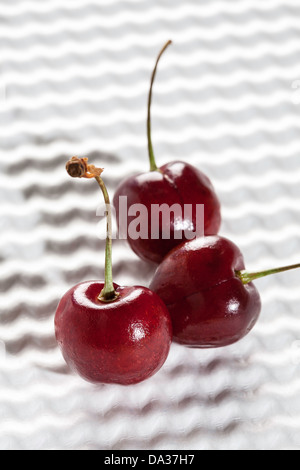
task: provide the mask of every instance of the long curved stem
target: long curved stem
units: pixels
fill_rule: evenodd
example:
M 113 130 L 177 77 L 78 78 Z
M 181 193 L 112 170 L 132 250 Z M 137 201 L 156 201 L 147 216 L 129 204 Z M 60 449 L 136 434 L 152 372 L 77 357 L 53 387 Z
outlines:
M 153 87 L 156 75 L 158 64 L 161 58 L 161 57 L 165 51 L 172 43 L 171 39 L 165 45 L 161 51 L 158 57 L 152 74 L 149 94 L 148 101 L 148 110 L 147 125 L 148 147 L 149 156 L 150 164 L 150 171 L 158 171 L 158 168 L 156 164 L 153 148 L 151 134 L 151 111 L 152 97 Z
M 247 284 L 256 280 L 257 279 L 262 278 L 267 276 L 284 272 L 300 268 L 300 264 L 295 264 L 297 265 L 293 265 L 274 269 L 263 271 L 261 272 L 249 273 L 246 271 L 237 271 L 236 274 L 241 280 L 243 284 Z

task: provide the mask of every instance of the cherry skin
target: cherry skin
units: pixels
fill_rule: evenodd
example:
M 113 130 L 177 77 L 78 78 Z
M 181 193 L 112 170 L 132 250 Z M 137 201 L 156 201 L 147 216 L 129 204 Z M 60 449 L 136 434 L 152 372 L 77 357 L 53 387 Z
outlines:
M 128 229 L 136 217 L 128 215 L 127 224 L 127 237 L 129 245 L 138 256 L 144 260 L 159 264 L 168 253 L 175 247 L 187 240 L 183 232 L 187 228 L 191 231 L 196 232 L 196 205 L 204 205 L 204 232 L 207 236 L 217 234 L 220 228 L 221 220 L 220 202 L 208 177 L 190 164 L 178 161 L 174 161 L 162 166 L 159 170 L 135 175 L 122 182 L 116 191 L 113 202 L 116 211 L 117 221 L 120 221 L 119 202 L 121 196 L 126 196 L 128 209 L 135 204 L 142 204 L 148 211 L 139 215 L 139 220 L 142 226 L 148 227 L 145 238 L 132 238 Z M 161 205 L 166 204 L 170 207 L 176 204 L 181 206 L 183 217 L 179 224 L 171 214 L 170 225 L 170 236 L 167 240 L 162 238 L 163 226 L 162 218 L 160 218 L 158 228 L 159 238 L 155 239 L 151 237 L 154 221 L 151 215 L 152 205 Z M 190 214 L 184 212 L 184 204 L 191 204 L 193 209 Z M 182 230 L 182 239 L 175 239 L 175 230 Z
M 245 268 L 242 253 L 236 245 L 227 239 L 217 236 L 200 238 L 187 242 L 176 248 L 167 256 L 158 268 L 150 285 L 150 289 L 157 293 L 167 306 L 172 320 L 174 341 L 187 346 L 201 348 L 211 348 L 227 346 L 236 342 L 246 336 L 255 325 L 259 317 L 261 309 L 260 295 L 252 282 L 243 283 L 241 274 Z
M 93 281 L 79 284 L 68 291 L 61 300 L 55 316 L 55 332 L 57 341 L 67 364 L 84 379 L 93 383 L 102 383 L 128 385 L 135 384 L 147 379 L 156 373 L 163 365 L 168 355 L 172 339 L 172 329 L 170 316 L 166 307 L 158 296 L 145 287 L 121 287 L 114 284 L 117 299 L 106 303 L 99 300 L 99 294 L 104 287 L 104 283 L 100 281 Z

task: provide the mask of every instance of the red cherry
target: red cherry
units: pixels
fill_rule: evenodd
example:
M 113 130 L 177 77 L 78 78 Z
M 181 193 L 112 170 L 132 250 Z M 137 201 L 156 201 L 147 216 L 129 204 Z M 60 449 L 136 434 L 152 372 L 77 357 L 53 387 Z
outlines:
M 93 281 L 82 283 L 74 287 L 65 294 L 58 307 L 55 317 L 55 331 L 57 340 L 63 355 L 70 367 L 86 380 L 96 383 L 115 383 L 124 385 L 135 384 L 148 378 L 159 370 L 167 358 L 172 340 L 172 328 L 169 312 L 159 297 L 148 289 L 143 287 L 120 287 L 112 282 L 112 219 L 110 202 L 106 187 L 100 176 L 103 170 L 88 164 L 88 160 L 74 157 L 67 163 L 67 171 L 73 177 L 95 178 L 101 188 L 107 208 L 107 232 L 105 266 L 105 281 Z
M 114 205 L 118 221 L 120 216 L 119 207 L 120 196 L 126 196 L 128 207 L 141 203 L 147 210 L 146 215 L 139 215 L 139 220 L 142 226 L 148 227 L 145 238 L 132 238 L 127 230 L 127 239 L 132 250 L 142 259 L 159 264 L 168 253 L 186 239 L 184 232 L 186 228 L 194 232 L 196 231 L 196 205 L 204 204 L 204 233 L 209 236 L 218 233 L 221 223 L 220 204 L 208 178 L 194 167 L 186 163 L 180 162 L 171 162 L 161 167 L 159 172 L 155 171 L 133 176 L 122 183 L 117 190 L 114 197 Z M 193 210 L 190 216 L 186 214 L 180 222 L 171 215 L 170 226 L 170 237 L 164 240 L 162 236 L 162 218 L 160 218 L 158 227 L 159 239 L 153 239 L 152 234 L 154 221 L 151 215 L 151 208 L 155 205 L 160 205 L 166 204 L 170 207 L 178 203 L 183 209 L 185 204 L 192 204 Z M 183 238 L 179 239 L 174 237 L 175 230 L 183 230 Z M 134 216 L 128 216 L 128 224 L 127 229 L 135 218 Z
M 251 273 L 246 272 L 242 253 L 237 246 L 227 239 L 217 236 L 196 239 L 190 242 L 184 243 L 172 251 L 158 268 L 150 285 L 150 289 L 157 293 L 167 306 L 171 316 L 173 328 L 174 341 L 192 347 L 205 348 L 226 346 L 235 342 L 247 335 L 257 322 L 261 309 L 261 302 L 259 294 L 252 281 L 259 278 L 293 269 L 300 268 L 300 264 L 266 271 Z
M 245 270 L 243 257 L 238 247 L 227 239 L 216 236 L 212 237 L 199 238 L 183 244 L 172 251 L 158 268 L 152 281 L 150 288 L 158 294 L 167 306 L 172 320 L 174 340 L 179 343 L 200 348 L 219 347 L 228 345 L 237 341 L 247 334 L 254 326 L 259 316 L 261 304 L 258 292 L 252 283 L 244 285 L 236 273 Z
M 167 306 L 171 316 L 172 321 L 174 341 L 191 347 L 206 348 L 227 346 L 240 340 L 250 332 L 258 320 L 261 309 L 260 295 L 252 282 L 259 278 L 293 269 L 300 268 L 300 264 L 260 272 L 250 273 L 246 272 L 242 253 L 236 245 L 227 239 L 219 236 L 200 238 L 184 243 L 169 253 L 157 270 L 149 288 L 157 293 Z
M 125 385 L 135 384 L 148 378 L 158 371 L 164 363 L 168 355 L 172 337 L 170 316 L 165 306 L 156 294 L 143 287 L 121 287 L 114 285 L 118 298 L 114 302 L 104 303 L 97 299 L 104 286 L 104 282 L 94 281 L 80 284 L 72 288 L 62 299 L 57 310 L 55 321 L 56 337 L 66 361 L 73 370 L 86 380 L 96 383 L 113 383 Z
M 153 72 L 149 96 L 147 128 L 148 134 L 148 146 L 150 165 L 150 172 L 135 175 L 121 182 L 115 194 L 114 203 L 118 223 L 120 214 L 119 207 L 121 196 L 126 196 L 128 207 L 141 203 L 147 210 L 147 215 L 140 216 L 141 225 L 148 227 L 146 236 L 135 239 L 131 237 L 128 228 L 134 219 L 134 215 L 128 217 L 127 231 L 127 239 L 134 252 L 144 260 L 160 263 L 167 253 L 187 239 L 183 232 L 180 240 L 174 235 L 177 230 L 189 230 L 196 233 L 196 205 L 204 205 L 204 217 L 203 226 L 205 235 L 214 235 L 219 232 L 221 221 L 220 203 L 212 184 L 208 177 L 193 166 L 181 161 L 172 162 L 158 168 L 155 161 L 151 137 L 151 118 L 150 113 L 152 98 L 152 91 L 158 63 L 163 53 L 171 43 L 169 40 L 160 53 Z M 181 205 L 183 219 L 179 220 L 172 216 L 170 220 L 170 235 L 167 239 L 163 239 L 163 223 L 161 218 L 158 227 L 158 239 L 154 239 L 152 235 L 154 221 L 151 217 L 151 208 L 154 204 L 159 205 L 167 204 L 169 208 L 175 204 Z M 184 206 L 188 204 L 192 205 L 192 215 L 185 214 Z

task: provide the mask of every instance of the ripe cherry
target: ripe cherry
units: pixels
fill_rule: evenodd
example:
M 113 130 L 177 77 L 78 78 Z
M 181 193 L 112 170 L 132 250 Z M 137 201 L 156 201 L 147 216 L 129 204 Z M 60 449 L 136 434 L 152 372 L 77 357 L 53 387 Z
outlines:
M 180 161 L 170 162 L 159 168 L 157 167 L 154 155 L 151 137 L 151 113 L 152 91 L 158 65 L 160 58 L 172 41 L 168 41 L 159 55 L 152 76 L 148 104 L 148 115 L 147 124 L 148 146 L 150 165 L 150 172 L 135 175 L 122 182 L 117 189 L 114 198 L 114 203 L 118 222 L 120 213 L 120 196 L 127 197 L 127 204 L 129 208 L 139 203 L 148 210 L 140 216 L 141 225 L 148 227 L 146 235 L 136 239 L 131 237 L 128 228 L 133 221 L 135 216 L 128 215 L 127 237 L 129 244 L 134 252 L 142 259 L 159 264 L 166 254 L 172 249 L 191 237 L 187 238 L 184 233 L 180 239 L 175 235 L 186 230 L 196 233 L 197 205 L 204 205 L 204 212 L 203 229 L 205 235 L 214 235 L 218 233 L 221 224 L 220 203 L 211 182 L 207 176 L 190 164 Z M 181 220 L 171 215 L 170 226 L 170 235 L 165 239 L 163 235 L 163 223 L 161 219 L 157 221 L 157 226 L 153 227 L 154 222 L 151 216 L 151 208 L 155 205 L 167 204 L 169 208 L 176 204 L 180 206 L 182 210 Z M 184 206 L 189 204 L 193 206 L 190 214 L 184 213 Z M 153 237 L 153 232 L 158 233 L 158 238 Z
M 109 197 L 104 182 L 100 176 L 103 171 L 88 164 L 87 159 L 79 159 L 75 157 L 67 165 L 67 170 L 71 176 L 76 177 L 95 178 L 103 193 L 106 205 L 107 215 L 107 233 L 106 248 L 105 281 L 96 281 L 84 282 L 70 289 L 63 297 L 58 307 L 55 317 L 55 331 L 57 340 L 66 361 L 70 367 L 85 379 L 94 383 L 113 383 L 125 385 L 135 384 L 148 378 L 158 371 L 164 363 L 168 355 L 172 339 L 172 330 L 170 317 L 167 308 L 156 294 L 144 287 L 121 287 L 113 283 L 112 276 L 112 221 Z
M 242 253 L 236 245 L 227 239 L 217 236 L 200 238 L 187 242 L 176 248 L 168 255 L 157 269 L 149 289 L 157 293 L 168 307 L 172 320 L 174 341 L 190 347 L 209 348 L 226 346 L 238 341 L 250 332 L 258 320 L 261 309 L 261 303 L 260 296 L 252 281 L 262 277 L 300 267 L 298 265 L 254 273 L 246 273 Z

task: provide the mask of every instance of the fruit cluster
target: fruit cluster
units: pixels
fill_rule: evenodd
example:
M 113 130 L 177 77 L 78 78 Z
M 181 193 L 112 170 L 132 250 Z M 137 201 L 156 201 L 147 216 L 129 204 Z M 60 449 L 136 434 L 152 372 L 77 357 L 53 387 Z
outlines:
M 147 125 L 150 172 L 134 176 L 121 183 L 115 194 L 114 203 L 117 211 L 119 198 L 126 195 L 130 205 L 140 203 L 149 208 L 154 204 L 204 205 L 204 237 L 196 237 L 192 240 L 175 238 L 175 218 L 171 222 L 169 239 L 164 239 L 162 221 L 158 228 L 159 238 L 152 239 L 151 217 L 147 221 L 150 236 L 136 239 L 127 238 L 132 249 L 141 259 L 159 264 L 149 288 L 139 286 L 131 287 L 120 287 L 113 282 L 112 267 L 112 217 L 109 196 L 101 175 L 103 170 L 90 165 L 87 159 L 74 157 L 66 165 L 70 177 L 95 178 L 103 194 L 107 209 L 107 234 L 105 260 L 105 281 L 92 281 L 79 284 L 66 293 L 59 304 L 55 317 L 55 333 L 63 355 L 70 367 L 86 380 L 96 383 L 115 383 L 125 385 L 138 383 L 150 377 L 162 367 L 169 353 L 172 340 L 188 347 L 207 348 L 223 347 L 236 342 L 248 334 L 257 322 L 261 309 L 260 296 L 252 281 L 261 277 L 300 267 L 296 265 L 262 272 L 250 273 L 246 272 L 242 252 L 229 240 L 218 235 L 221 223 L 220 202 L 209 179 L 193 166 L 183 162 L 172 162 L 158 168 L 155 161 L 151 137 L 151 118 L 150 114 L 153 86 L 159 60 L 171 41 L 164 46 L 158 57 L 152 76 L 149 96 Z M 182 226 L 194 228 L 196 224 L 195 213 L 181 220 Z

